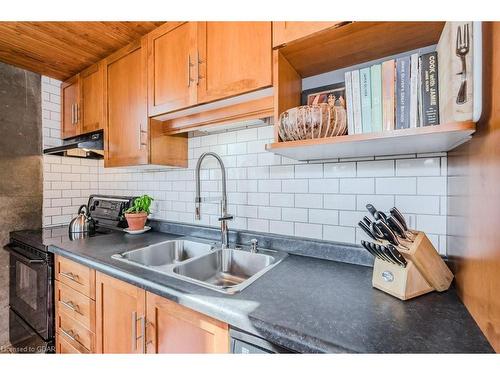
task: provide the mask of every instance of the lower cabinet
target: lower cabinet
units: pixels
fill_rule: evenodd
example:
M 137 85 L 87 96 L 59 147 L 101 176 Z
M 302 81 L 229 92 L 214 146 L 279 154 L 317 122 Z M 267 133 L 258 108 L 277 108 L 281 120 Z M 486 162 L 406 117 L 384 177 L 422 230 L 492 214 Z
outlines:
M 147 324 L 146 334 L 147 342 L 147 353 L 228 353 L 229 349 L 229 337 L 227 324 L 201 314 L 157 295 L 147 292 L 146 297 L 147 312 L 146 310 Z
M 159 296 L 146 292 L 142 289 L 98 272 L 96 272 L 96 353 L 227 353 L 229 349 L 229 336 L 227 324 L 206 316 Z

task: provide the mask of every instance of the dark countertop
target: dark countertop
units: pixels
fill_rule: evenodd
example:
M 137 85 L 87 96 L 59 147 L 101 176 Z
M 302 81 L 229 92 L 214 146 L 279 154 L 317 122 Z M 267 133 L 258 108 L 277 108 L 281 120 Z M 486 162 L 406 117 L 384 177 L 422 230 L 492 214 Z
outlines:
M 122 251 L 138 248 L 177 236 L 151 231 L 138 237 L 119 233 L 51 245 L 49 251 L 64 256 L 215 318 L 224 321 L 237 328 L 257 335 L 271 342 L 299 352 L 416 353 L 489 353 L 493 350 L 464 306 L 459 300 L 454 288 L 442 293 L 435 292 L 404 302 L 371 287 L 372 267 L 292 255 L 238 294 L 226 295 L 177 279 L 112 259 L 111 255 Z

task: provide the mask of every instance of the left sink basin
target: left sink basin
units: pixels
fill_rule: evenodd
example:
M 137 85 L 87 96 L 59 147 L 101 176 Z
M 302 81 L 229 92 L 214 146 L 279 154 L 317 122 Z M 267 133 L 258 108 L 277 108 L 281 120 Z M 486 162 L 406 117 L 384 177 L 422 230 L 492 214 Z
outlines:
M 115 259 L 147 267 L 159 267 L 179 263 L 195 257 L 209 253 L 214 247 L 210 244 L 200 243 L 187 240 L 169 240 L 142 248 L 128 251 L 111 256 Z

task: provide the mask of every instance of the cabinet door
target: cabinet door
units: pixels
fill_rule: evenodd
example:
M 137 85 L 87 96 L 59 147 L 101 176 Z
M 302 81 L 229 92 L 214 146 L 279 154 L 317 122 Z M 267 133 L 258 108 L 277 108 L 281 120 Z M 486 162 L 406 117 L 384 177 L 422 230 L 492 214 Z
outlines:
M 106 116 L 107 120 L 105 163 L 106 167 L 141 165 L 148 163 L 148 129 L 146 76 L 147 43 L 145 38 L 138 42 L 128 46 L 112 55 L 107 59 L 105 72 L 106 80 L 105 94 L 107 98 Z
M 103 107 L 104 103 L 103 92 L 103 68 L 102 64 L 96 64 L 80 73 L 81 99 L 81 107 L 80 111 L 81 115 L 81 133 L 86 133 L 98 130 L 104 128 Z
M 183 108 L 196 104 L 195 62 L 196 56 L 196 33 L 197 27 L 196 22 L 169 22 L 148 34 L 148 76 L 149 102 L 149 115 L 153 116 Z
M 62 115 L 61 134 L 61 138 L 65 139 L 80 134 L 79 122 L 78 120 L 79 112 L 78 114 L 79 98 L 79 76 L 77 75 L 62 83 L 61 89 L 62 93 L 61 108 Z
M 229 350 L 229 337 L 227 324 L 211 318 L 151 293 L 146 292 L 147 310 L 147 353 L 227 353 Z
M 273 21 L 273 47 L 278 47 L 293 41 L 306 37 L 311 34 L 334 26 L 343 23 L 338 21 L 326 22 L 307 22 L 295 21 L 293 22 Z
M 132 285 L 103 274 L 96 271 L 96 353 L 143 353 L 145 346 L 145 291 Z
M 198 71 L 197 81 L 198 87 L 198 103 L 202 103 L 248 92 L 272 85 L 271 22 L 198 22 L 198 45 L 199 55 L 197 59 Z

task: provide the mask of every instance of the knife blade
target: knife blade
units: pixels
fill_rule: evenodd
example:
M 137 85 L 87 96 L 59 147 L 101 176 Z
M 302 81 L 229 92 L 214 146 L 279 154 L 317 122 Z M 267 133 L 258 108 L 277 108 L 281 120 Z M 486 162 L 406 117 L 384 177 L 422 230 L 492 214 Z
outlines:
M 359 223 L 358 221 L 358 226 L 371 238 L 374 240 L 378 240 L 377 239 L 373 233 L 372 233 L 371 229 L 367 226 L 365 222 L 361 221 Z
M 394 258 L 397 259 L 401 266 L 404 268 L 407 266 L 407 262 L 403 255 L 391 244 L 389 244 L 385 246 L 389 252 L 393 255 Z

